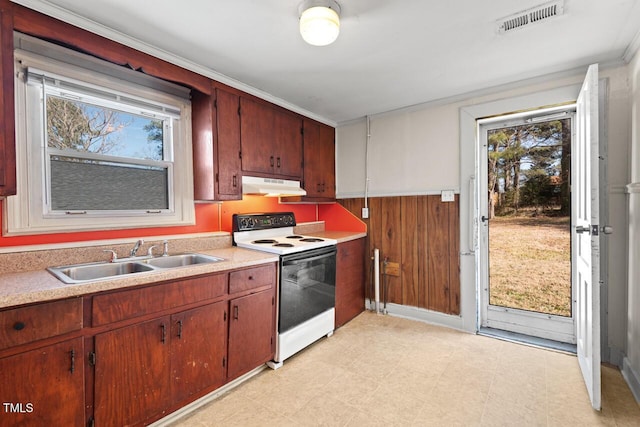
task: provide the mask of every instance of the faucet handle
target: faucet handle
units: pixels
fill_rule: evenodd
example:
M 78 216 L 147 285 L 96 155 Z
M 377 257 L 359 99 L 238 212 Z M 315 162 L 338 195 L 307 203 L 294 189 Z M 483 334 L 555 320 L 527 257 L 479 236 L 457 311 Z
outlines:
M 153 245 L 148 248 L 147 255 L 153 257 L 153 249 L 159 246 L 160 245 Z
M 167 256 L 169 255 L 168 250 L 168 240 L 164 240 L 163 243 L 163 252 L 162 256 Z
M 103 250 L 103 252 L 107 252 L 110 253 L 110 257 L 109 262 L 113 262 L 117 260 L 118 258 L 117 253 L 113 250 Z

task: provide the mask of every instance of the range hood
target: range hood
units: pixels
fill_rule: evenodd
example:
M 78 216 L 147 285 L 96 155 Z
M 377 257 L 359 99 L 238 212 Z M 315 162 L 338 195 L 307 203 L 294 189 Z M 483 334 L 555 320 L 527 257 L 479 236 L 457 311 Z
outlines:
M 261 195 L 274 197 L 283 196 L 302 196 L 306 195 L 306 191 L 301 188 L 299 181 L 257 177 L 243 176 L 242 181 L 243 194 Z

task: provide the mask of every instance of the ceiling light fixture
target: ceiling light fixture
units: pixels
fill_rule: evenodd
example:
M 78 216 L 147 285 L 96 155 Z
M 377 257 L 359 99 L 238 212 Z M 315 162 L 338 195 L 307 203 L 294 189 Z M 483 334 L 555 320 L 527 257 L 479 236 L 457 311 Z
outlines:
M 332 43 L 338 38 L 340 23 L 339 17 L 340 11 L 340 7 L 336 1 L 332 0 L 305 0 L 300 4 L 299 9 L 300 23 L 299 25 L 302 38 L 308 43 L 315 46 L 324 46 Z

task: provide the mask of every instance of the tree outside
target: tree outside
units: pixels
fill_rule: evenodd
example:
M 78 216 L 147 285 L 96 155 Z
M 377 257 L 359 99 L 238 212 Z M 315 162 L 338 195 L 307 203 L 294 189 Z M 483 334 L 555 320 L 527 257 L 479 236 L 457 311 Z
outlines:
M 490 304 L 565 316 L 571 316 L 570 201 L 571 127 L 570 119 L 530 123 L 488 131 L 488 169 Z

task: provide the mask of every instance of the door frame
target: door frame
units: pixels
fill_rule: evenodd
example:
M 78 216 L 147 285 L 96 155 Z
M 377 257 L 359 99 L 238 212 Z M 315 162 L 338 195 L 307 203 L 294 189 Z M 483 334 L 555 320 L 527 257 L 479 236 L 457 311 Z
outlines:
M 543 105 L 560 105 L 574 103 L 581 88 L 583 76 L 576 76 L 574 80 L 565 86 L 543 88 L 527 94 L 513 90 L 506 92 L 501 99 L 485 101 L 480 100 L 475 104 L 459 107 L 460 163 L 460 251 L 461 299 L 461 315 L 458 319 L 459 323 L 455 326 L 470 333 L 477 333 L 480 328 L 480 292 L 478 267 L 480 264 L 478 247 L 479 239 L 478 220 L 479 192 L 476 172 L 478 144 L 477 145 L 478 131 L 477 120 L 498 116 L 510 111 L 516 112 L 536 109 Z
M 576 344 L 575 325 L 576 294 L 573 285 L 571 293 L 571 316 L 567 317 L 500 306 L 490 305 L 489 300 L 489 231 L 490 221 L 485 221 L 481 219 L 477 225 L 479 236 L 479 288 L 480 327 L 497 329 L 572 344 Z M 487 133 L 491 130 L 526 124 L 527 119 L 538 118 L 555 115 L 566 112 L 567 118 L 571 118 L 572 146 L 575 135 L 575 113 L 576 107 L 575 103 L 548 108 L 539 108 L 529 111 L 478 120 L 478 136 L 476 173 L 479 189 L 478 218 L 488 217 L 487 182 L 488 172 Z

